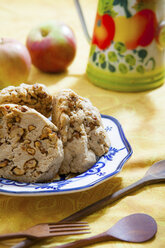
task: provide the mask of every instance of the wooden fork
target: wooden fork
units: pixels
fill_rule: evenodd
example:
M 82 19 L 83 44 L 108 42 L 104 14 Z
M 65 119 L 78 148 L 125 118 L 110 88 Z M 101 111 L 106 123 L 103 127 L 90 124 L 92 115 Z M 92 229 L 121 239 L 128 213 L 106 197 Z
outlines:
M 0 240 L 4 240 L 18 238 L 27 237 L 32 239 L 39 238 L 46 238 L 56 236 L 70 235 L 83 234 L 90 233 L 89 230 L 89 226 L 87 222 L 67 222 L 65 223 L 45 223 L 36 225 L 24 231 L 15 233 L 12 233 L 0 235 Z

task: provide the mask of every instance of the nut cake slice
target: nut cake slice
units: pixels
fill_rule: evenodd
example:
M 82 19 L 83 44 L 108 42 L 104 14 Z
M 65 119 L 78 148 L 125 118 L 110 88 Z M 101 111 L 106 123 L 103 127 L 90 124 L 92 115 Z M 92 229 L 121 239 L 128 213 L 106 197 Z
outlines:
M 103 126 L 102 120 L 99 112 L 97 108 L 93 106 L 91 102 L 87 99 L 80 96 L 70 89 L 66 89 L 61 91 L 53 98 L 52 121 L 59 129 L 63 143 L 64 149 L 64 159 L 59 171 L 60 174 L 77 173 L 82 173 L 88 169 L 96 162 L 97 156 L 101 156 L 107 152 L 108 152 L 110 145 L 110 141 L 106 132 Z
M 51 114 L 52 108 L 52 97 L 49 93 L 45 85 L 36 83 L 35 85 L 22 84 L 18 87 L 12 86 L 7 87 L 0 91 L 0 104 L 9 103 L 11 103 L 21 105 L 25 105 L 31 108 L 33 108 L 48 118 Z
M 44 182 L 50 180 L 52 180 L 57 173 L 63 160 L 64 155 L 63 152 L 63 147 L 61 139 L 60 139 L 57 127 L 45 117 L 39 113 L 35 110 L 28 107 L 14 104 L 4 104 L 0 106 L 0 177 L 15 180 L 22 182 Z

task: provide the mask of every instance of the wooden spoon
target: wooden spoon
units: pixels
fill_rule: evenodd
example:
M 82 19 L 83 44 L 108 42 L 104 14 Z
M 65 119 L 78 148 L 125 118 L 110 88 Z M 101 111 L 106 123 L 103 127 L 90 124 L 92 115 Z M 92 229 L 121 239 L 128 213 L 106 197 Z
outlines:
M 164 184 L 165 180 L 165 159 L 161 161 L 157 162 L 151 166 L 142 179 L 141 179 L 127 187 L 124 188 L 110 195 L 109 195 L 98 201 L 69 216 L 58 222 L 60 222 L 60 223 L 68 221 L 72 221 L 79 220 L 86 217 L 91 214 L 116 201 L 129 194 L 147 185 L 149 185 L 163 182 Z M 38 242 L 38 240 L 34 241 L 27 239 L 12 247 L 15 248 L 31 247 L 31 245 L 37 242 Z
M 75 241 L 67 244 L 57 246 L 54 248 L 78 248 L 83 247 L 97 243 L 106 241 L 117 240 L 131 242 L 137 243 L 142 242 L 144 242 L 152 238 L 156 234 L 157 230 L 157 225 L 155 221 L 151 216 L 145 214 L 141 214 L 139 213 L 137 214 L 133 214 L 125 217 L 120 220 L 113 226 L 105 232 L 102 233 L 91 237 Z
M 156 183 L 165 182 L 165 160 L 163 160 L 158 162 L 157 162 L 151 166 L 145 174 L 143 178 L 142 178 L 136 182 L 130 185 L 129 186 L 117 191 L 114 193 L 105 197 L 102 199 L 86 207 L 60 221 L 60 222 L 71 221 L 79 220 L 86 217 L 91 214 L 116 201 L 129 194 L 147 185 L 156 184 Z

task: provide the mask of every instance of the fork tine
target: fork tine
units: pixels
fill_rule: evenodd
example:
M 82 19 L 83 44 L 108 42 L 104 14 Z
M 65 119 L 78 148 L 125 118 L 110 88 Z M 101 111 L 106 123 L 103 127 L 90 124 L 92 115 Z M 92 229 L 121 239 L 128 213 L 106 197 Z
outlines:
M 85 234 L 87 234 L 91 232 L 89 231 L 69 231 L 65 232 L 57 232 L 56 235 L 53 234 L 55 233 L 51 233 L 53 237 L 54 236 L 59 236 L 72 235 Z
M 61 232 L 65 233 L 63 232 L 78 232 L 82 231 L 80 232 L 88 231 L 90 229 L 88 223 L 89 222 L 79 222 L 75 221 L 77 222 L 73 222 L 59 223 L 49 223 L 48 225 L 49 229 L 49 233 L 54 234 L 52 233 L 56 234 Z
M 50 229 L 49 232 L 52 233 L 60 232 L 63 231 L 61 232 L 70 231 L 79 231 L 83 230 L 81 231 L 85 230 L 89 230 L 89 228 L 71 228 L 67 227 L 69 228 L 63 228 L 65 229 L 61 228 Z
M 83 224 L 81 225 L 85 224 L 83 225 L 88 225 L 88 222 L 83 222 L 78 221 L 74 222 L 65 222 L 59 223 L 61 222 L 57 223 L 57 222 L 52 223 L 48 223 L 49 226 L 53 225 L 60 226 L 66 225 L 70 225 L 77 224 L 75 225 Z
M 70 224 L 66 224 L 56 225 L 57 224 L 53 225 L 51 225 L 53 224 L 49 225 L 49 229 L 59 228 L 72 227 L 86 227 L 90 226 L 87 224 L 83 224 L 73 223 L 74 224 L 69 223 Z

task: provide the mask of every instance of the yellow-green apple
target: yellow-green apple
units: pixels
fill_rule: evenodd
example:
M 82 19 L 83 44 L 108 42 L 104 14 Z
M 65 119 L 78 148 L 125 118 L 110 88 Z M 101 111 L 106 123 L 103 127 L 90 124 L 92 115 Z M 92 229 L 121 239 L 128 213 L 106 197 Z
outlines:
M 26 45 L 30 53 L 33 65 L 42 71 L 47 72 L 61 72 L 65 70 L 70 65 L 73 60 L 75 56 L 76 50 L 76 41 L 75 36 L 71 28 L 67 25 L 63 23 L 52 20 L 39 25 L 31 30 L 27 37 Z
M 29 53 L 28 50 L 25 45 L 18 41 L 10 38 L 0 38 L 0 88 L 2 88 L 10 84 L 15 85 L 19 84 L 21 82 L 26 82 L 27 79 L 30 71 L 31 63 L 31 58 Z

